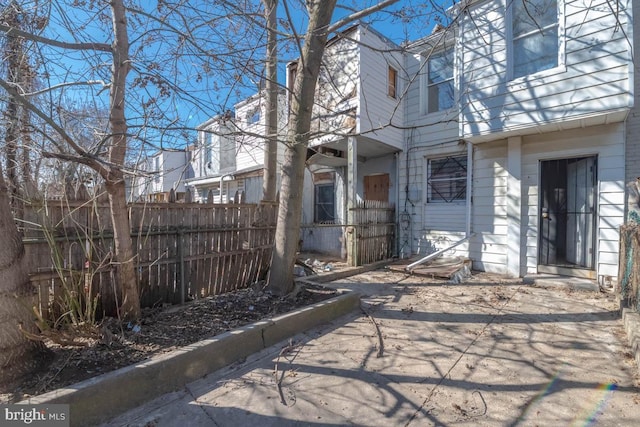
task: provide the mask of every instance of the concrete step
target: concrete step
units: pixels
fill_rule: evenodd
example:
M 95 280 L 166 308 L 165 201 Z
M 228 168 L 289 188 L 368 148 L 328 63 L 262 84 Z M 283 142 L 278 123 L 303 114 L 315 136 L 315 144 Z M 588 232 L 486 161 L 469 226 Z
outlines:
M 599 292 L 600 288 L 597 281 L 585 278 L 566 276 L 542 273 L 540 274 L 536 274 L 526 275 L 523 279 L 524 284 L 540 286 L 541 287 L 554 287 L 565 288 L 577 291 Z

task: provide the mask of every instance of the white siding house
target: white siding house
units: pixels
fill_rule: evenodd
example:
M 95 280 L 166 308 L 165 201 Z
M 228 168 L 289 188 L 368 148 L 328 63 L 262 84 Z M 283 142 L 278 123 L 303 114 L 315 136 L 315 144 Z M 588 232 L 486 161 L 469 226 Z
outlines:
M 215 117 L 198 126 L 198 144 L 193 159 L 196 176 L 187 182 L 194 195 L 194 201 L 205 202 L 226 203 L 232 201 L 241 192 L 244 202 L 255 203 L 261 200 L 264 162 L 265 111 L 264 97 L 259 93 L 235 104 L 235 114 L 230 113 Z M 285 135 L 285 116 L 286 108 L 284 94 L 279 100 L 279 117 L 278 134 Z M 277 161 L 279 169 L 282 162 L 283 147 L 279 145 Z M 212 196 L 214 200 L 207 200 Z
M 183 150 L 159 150 L 147 159 L 140 163 L 137 167 L 139 173 L 132 181 L 132 186 L 129 194 L 132 201 L 168 202 L 172 189 L 175 195 L 177 201 L 184 197 L 185 189 L 185 181 L 189 179 L 193 174 L 190 162 L 191 152 L 188 148 Z
M 405 234 L 401 217 L 401 243 L 413 251 L 439 249 L 469 234 L 469 241 L 455 250 L 472 258 L 475 268 L 516 276 L 546 272 L 583 276 L 601 280 L 617 276 L 618 227 L 623 223 L 625 202 L 625 121 L 633 104 L 633 84 L 631 3 L 617 2 L 618 11 L 613 14 L 606 1 L 527 0 L 527 12 L 521 0 L 473 0 L 459 3 L 453 10 L 456 24 L 455 67 L 456 119 L 447 111 L 430 123 L 430 112 L 423 116 L 429 71 L 419 57 L 408 58 L 409 71 L 419 68 L 423 76 L 409 87 L 406 125 L 417 127 L 407 133 L 406 166 L 403 173 L 407 188 L 404 206 L 408 220 Z M 443 37 L 436 49 L 443 49 L 448 37 Z M 466 197 L 462 195 L 464 177 L 467 181 Z M 442 192 L 445 197 L 430 197 L 433 192 Z M 435 43 L 436 33 L 428 41 Z
M 640 137 L 640 109 L 636 102 L 627 119 L 626 134 L 627 143 L 625 150 L 626 172 L 625 180 L 627 184 L 626 188 L 627 192 L 627 199 L 626 203 L 627 211 L 627 221 L 631 218 L 640 216 L 640 175 Z M 640 46 L 640 31 L 637 26 L 637 21 L 640 14 L 640 1 L 632 2 L 632 13 L 634 21 L 636 24 L 636 29 L 633 33 L 633 46 Z M 634 93 L 640 93 L 640 78 L 633 78 Z
M 352 223 L 350 207 L 358 201 L 374 200 L 395 204 L 397 200 L 397 154 L 403 149 L 403 133 L 404 113 L 402 93 L 406 77 L 403 73 L 403 56 L 399 47 L 365 24 L 358 24 L 337 35 L 327 43 L 319 78 L 313 114 L 312 135 L 309 146 L 303 206 L 302 249 L 345 256 L 344 225 Z M 297 69 L 297 63 L 289 64 L 287 87 L 291 88 Z M 319 228 L 323 224 L 333 224 L 342 226 Z
M 466 145 L 459 142 L 458 129 L 458 111 L 456 101 L 456 81 L 454 47 L 455 34 L 452 29 L 438 27 L 431 35 L 409 45 L 404 67 L 407 73 L 409 82 L 405 95 L 405 135 L 406 145 L 400 160 L 400 181 L 401 185 L 399 210 L 399 255 L 404 258 L 414 254 L 428 254 L 451 245 L 464 237 L 466 228 L 466 193 L 460 194 L 456 191 L 445 194 L 435 181 L 436 188 L 430 186 L 432 175 L 436 177 L 442 175 L 439 171 L 449 171 L 455 175 L 454 167 L 459 168 L 457 161 L 466 158 Z M 458 250 L 466 250 L 466 246 L 461 246 Z

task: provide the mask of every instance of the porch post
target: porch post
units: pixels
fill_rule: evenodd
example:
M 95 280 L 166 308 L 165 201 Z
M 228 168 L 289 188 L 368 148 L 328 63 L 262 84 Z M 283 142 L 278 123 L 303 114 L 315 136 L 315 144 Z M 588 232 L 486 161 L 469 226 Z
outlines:
M 521 226 L 522 220 L 521 199 L 522 195 L 521 190 L 522 151 L 521 147 L 522 137 L 510 137 L 507 142 L 507 198 L 506 203 L 507 225 L 507 274 L 511 277 L 521 277 L 525 271 L 521 262 L 522 246 L 522 239 Z
M 357 139 L 352 136 L 348 137 L 347 164 L 347 223 L 350 227 L 347 227 L 347 263 L 351 266 L 355 266 L 357 262 L 357 240 L 356 235 L 357 231 L 353 225 L 355 222 L 355 213 L 354 208 L 356 207 L 357 195 Z

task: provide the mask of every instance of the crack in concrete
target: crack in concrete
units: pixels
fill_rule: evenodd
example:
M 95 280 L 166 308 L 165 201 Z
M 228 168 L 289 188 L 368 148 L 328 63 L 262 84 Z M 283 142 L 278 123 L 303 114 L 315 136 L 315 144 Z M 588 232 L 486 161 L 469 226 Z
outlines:
M 479 339 L 483 335 L 487 329 L 503 311 L 520 289 L 520 285 L 507 300 L 502 305 L 476 336 L 462 352 L 445 374 L 441 378 L 432 389 L 418 409 L 414 413 L 404 426 L 404 427 L 408 427 L 420 412 L 422 412 L 424 407 L 428 403 L 439 387 L 447 378 L 463 357 L 467 354 L 470 349 Z

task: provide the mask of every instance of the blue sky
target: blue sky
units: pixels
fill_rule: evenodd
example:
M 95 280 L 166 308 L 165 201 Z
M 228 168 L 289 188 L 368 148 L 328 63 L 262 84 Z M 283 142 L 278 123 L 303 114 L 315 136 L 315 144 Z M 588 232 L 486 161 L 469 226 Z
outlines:
M 193 26 L 202 46 L 181 46 L 183 56 L 178 59 L 170 54 L 176 47 L 176 36 L 159 30 L 159 24 L 129 18 L 133 65 L 135 69 L 130 75 L 132 95 L 127 110 L 133 133 L 140 131 L 139 137 L 153 142 L 155 148 L 182 145 L 195 141 L 195 131 L 189 130 L 216 114 L 232 108 L 235 103 L 256 92 L 259 78 L 245 79 L 235 85 L 230 77 L 235 72 L 245 77 L 251 73 L 236 70 L 246 65 L 248 59 L 256 74 L 262 70 L 264 53 L 260 49 L 250 53 L 252 43 L 264 36 L 264 29 L 241 29 L 234 34 L 232 20 L 220 15 L 219 28 L 202 24 L 219 11 L 214 1 L 193 0 L 185 3 L 190 9 L 189 26 Z M 436 10 L 440 7 L 428 1 L 402 0 L 389 8 L 363 19 L 378 31 L 398 44 L 427 36 L 438 21 Z M 93 6 L 82 11 L 65 4 L 71 0 L 52 1 L 52 18 L 47 36 L 67 41 L 83 41 L 110 42 L 110 25 L 107 6 Z M 47 53 L 63 58 L 61 63 L 53 61 L 47 65 L 53 84 L 63 81 L 100 80 L 108 81 L 111 57 L 106 53 L 64 53 L 51 48 Z M 55 95 L 79 104 L 105 104 L 109 92 L 99 85 L 73 87 Z M 142 126 L 141 114 L 153 114 L 153 108 L 143 107 L 165 87 L 173 84 L 183 90 L 181 97 L 168 96 L 157 103 L 159 115 Z M 240 57 L 231 60 L 223 55 L 210 62 L 211 70 L 205 72 L 204 50 L 210 47 L 215 55 L 226 41 L 230 49 L 247 48 L 246 58 Z M 334 22 L 355 10 L 377 3 L 377 0 L 342 0 L 334 15 Z M 306 20 L 302 0 L 289 0 L 289 11 L 300 32 L 304 31 Z M 143 10 L 156 16 L 166 16 L 167 10 L 158 9 L 157 2 L 140 0 Z M 280 49 L 281 70 L 279 80 L 284 83 L 284 63 L 298 56 L 295 49 L 287 51 Z M 167 122 L 176 128 L 184 128 L 183 132 L 163 132 L 146 125 L 165 126 Z M 279 14 L 280 20 L 287 20 L 281 0 Z M 170 22 L 179 27 L 186 24 L 178 18 Z M 156 76 L 170 77 L 158 86 Z M 67 32 L 65 23 L 69 23 L 75 30 Z

